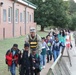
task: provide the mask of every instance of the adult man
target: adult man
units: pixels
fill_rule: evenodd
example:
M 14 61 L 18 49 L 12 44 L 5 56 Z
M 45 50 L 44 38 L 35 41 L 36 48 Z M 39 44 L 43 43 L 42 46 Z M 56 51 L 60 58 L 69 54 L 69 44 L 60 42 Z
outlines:
M 18 63 L 19 52 L 18 54 L 19 50 L 18 49 L 18 45 L 16 44 L 15 43 L 11 49 L 7 51 L 6 56 L 6 60 L 7 64 L 9 67 L 11 74 L 12 75 L 16 75 L 16 67 Z
M 42 47 L 41 44 L 41 37 L 37 34 L 36 33 L 36 29 L 33 27 L 31 27 L 30 30 L 30 35 L 27 35 L 25 41 L 26 43 L 27 41 L 30 45 L 30 53 L 33 51 L 31 50 L 36 48 L 36 53 L 40 55 Z

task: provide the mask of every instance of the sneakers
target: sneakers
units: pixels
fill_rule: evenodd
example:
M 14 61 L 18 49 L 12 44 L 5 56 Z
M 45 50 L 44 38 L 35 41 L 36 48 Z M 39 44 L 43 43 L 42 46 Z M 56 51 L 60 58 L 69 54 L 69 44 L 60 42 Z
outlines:
M 43 68 L 44 70 L 45 66 L 43 66 Z

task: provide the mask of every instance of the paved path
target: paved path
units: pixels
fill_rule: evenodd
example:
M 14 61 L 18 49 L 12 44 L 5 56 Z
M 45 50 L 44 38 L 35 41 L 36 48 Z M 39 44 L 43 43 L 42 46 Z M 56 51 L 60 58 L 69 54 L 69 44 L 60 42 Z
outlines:
M 73 48 L 74 49 L 70 50 L 71 59 L 72 63 L 72 67 L 68 67 L 70 68 L 71 75 L 76 75 L 76 48 L 73 40 L 72 45 L 73 43 Z
M 65 61 L 68 61 L 66 62 L 69 69 L 71 73 L 71 75 L 76 75 L 76 49 L 75 44 L 75 40 L 73 38 L 72 43 L 73 47 L 70 51 L 69 49 L 71 58 L 72 63 L 72 67 L 70 67 L 69 63 L 68 58 L 65 58 Z
M 52 61 L 48 63 L 47 62 L 45 69 L 42 70 L 40 74 L 41 75 L 47 75 L 47 73 L 53 62 Z

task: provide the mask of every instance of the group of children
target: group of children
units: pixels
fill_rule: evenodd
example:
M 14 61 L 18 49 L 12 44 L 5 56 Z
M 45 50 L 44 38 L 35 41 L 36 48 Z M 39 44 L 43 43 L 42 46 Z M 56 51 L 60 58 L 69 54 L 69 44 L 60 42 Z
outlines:
M 51 34 L 51 32 L 45 37 L 47 38 L 43 37 L 42 38 L 42 43 L 41 41 L 42 46 L 42 50 L 40 55 L 39 56 L 36 52 L 36 49 L 34 49 L 36 48 L 32 49 L 32 53 L 29 53 L 29 49 L 30 47 L 29 43 L 26 42 L 24 45 L 24 49 L 22 54 L 21 52 L 18 48 L 18 45 L 16 44 L 15 43 L 11 49 L 7 51 L 6 56 L 6 64 L 8 64 L 9 69 L 11 73 L 11 75 L 16 75 L 16 71 L 15 73 L 16 69 L 16 67 L 18 64 L 20 68 L 19 71 L 19 75 L 40 75 L 40 71 L 44 68 L 45 68 L 46 63 L 46 59 L 48 64 L 52 59 L 53 57 L 54 61 L 56 60 L 60 53 L 60 50 L 63 55 L 64 48 L 67 46 L 65 45 L 70 46 L 72 47 L 70 37 L 70 33 L 67 31 L 62 30 L 59 32 L 52 32 Z
M 65 47 L 72 48 L 71 40 L 70 31 L 68 30 L 61 30 L 59 31 L 51 32 L 45 37 L 47 38 L 43 37 L 42 38 L 42 53 L 41 51 L 42 59 L 42 67 L 45 68 L 46 59 L 47 61 L 47 63 L 50 63 L 48 62 L 52 60 L 53 57 L 54 62 L 56 60 L 60 53 L 61 52 L 63 54 Z M 46 58 L 47 56 L 47 59 Z
M 21 53 L 19 49 L 18 50 L 18 45 L 16 44 L 14 44 L 12 48 L 10 49 L 12 50 L 8 50 L 6 54 L 6 59 L 9 69 L 11 73 L 11 75 L 16 75 L 16 71 L 15 73 L 16 69 L 16 66 L 19 65 L 20 69 L 19 67 L 20 71 L 19 69 L 19 75 L 39 75 L 41 70 L 40 63 L 40 58 L 38 54 L 36 54 L 36 49 L 33 49 L 31 54 L 30 52 L 29 54 L 29 43 L 25 43 L 24 45 L 24 49 L 22 55 Z

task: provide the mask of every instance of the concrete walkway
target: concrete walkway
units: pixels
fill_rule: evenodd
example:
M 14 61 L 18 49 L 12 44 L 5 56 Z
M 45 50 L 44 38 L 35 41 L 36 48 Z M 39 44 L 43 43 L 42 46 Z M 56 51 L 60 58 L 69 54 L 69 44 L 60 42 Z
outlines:
M 50 63 L 46 63 L 45 69 L 42 70 L 40 74 L 41 75 L 47 75 L 48 70 L 49 70 L 53 62 L 53 61 L 48 62 Z
M 73 47 L 72 51 L 71 49 L 70 52 L 72 64 L 72 67 L 68 67 L 70 68 L 71 75 L 76 75 L 76 48 L 74 42 L 75 41 L 72 41 Z

